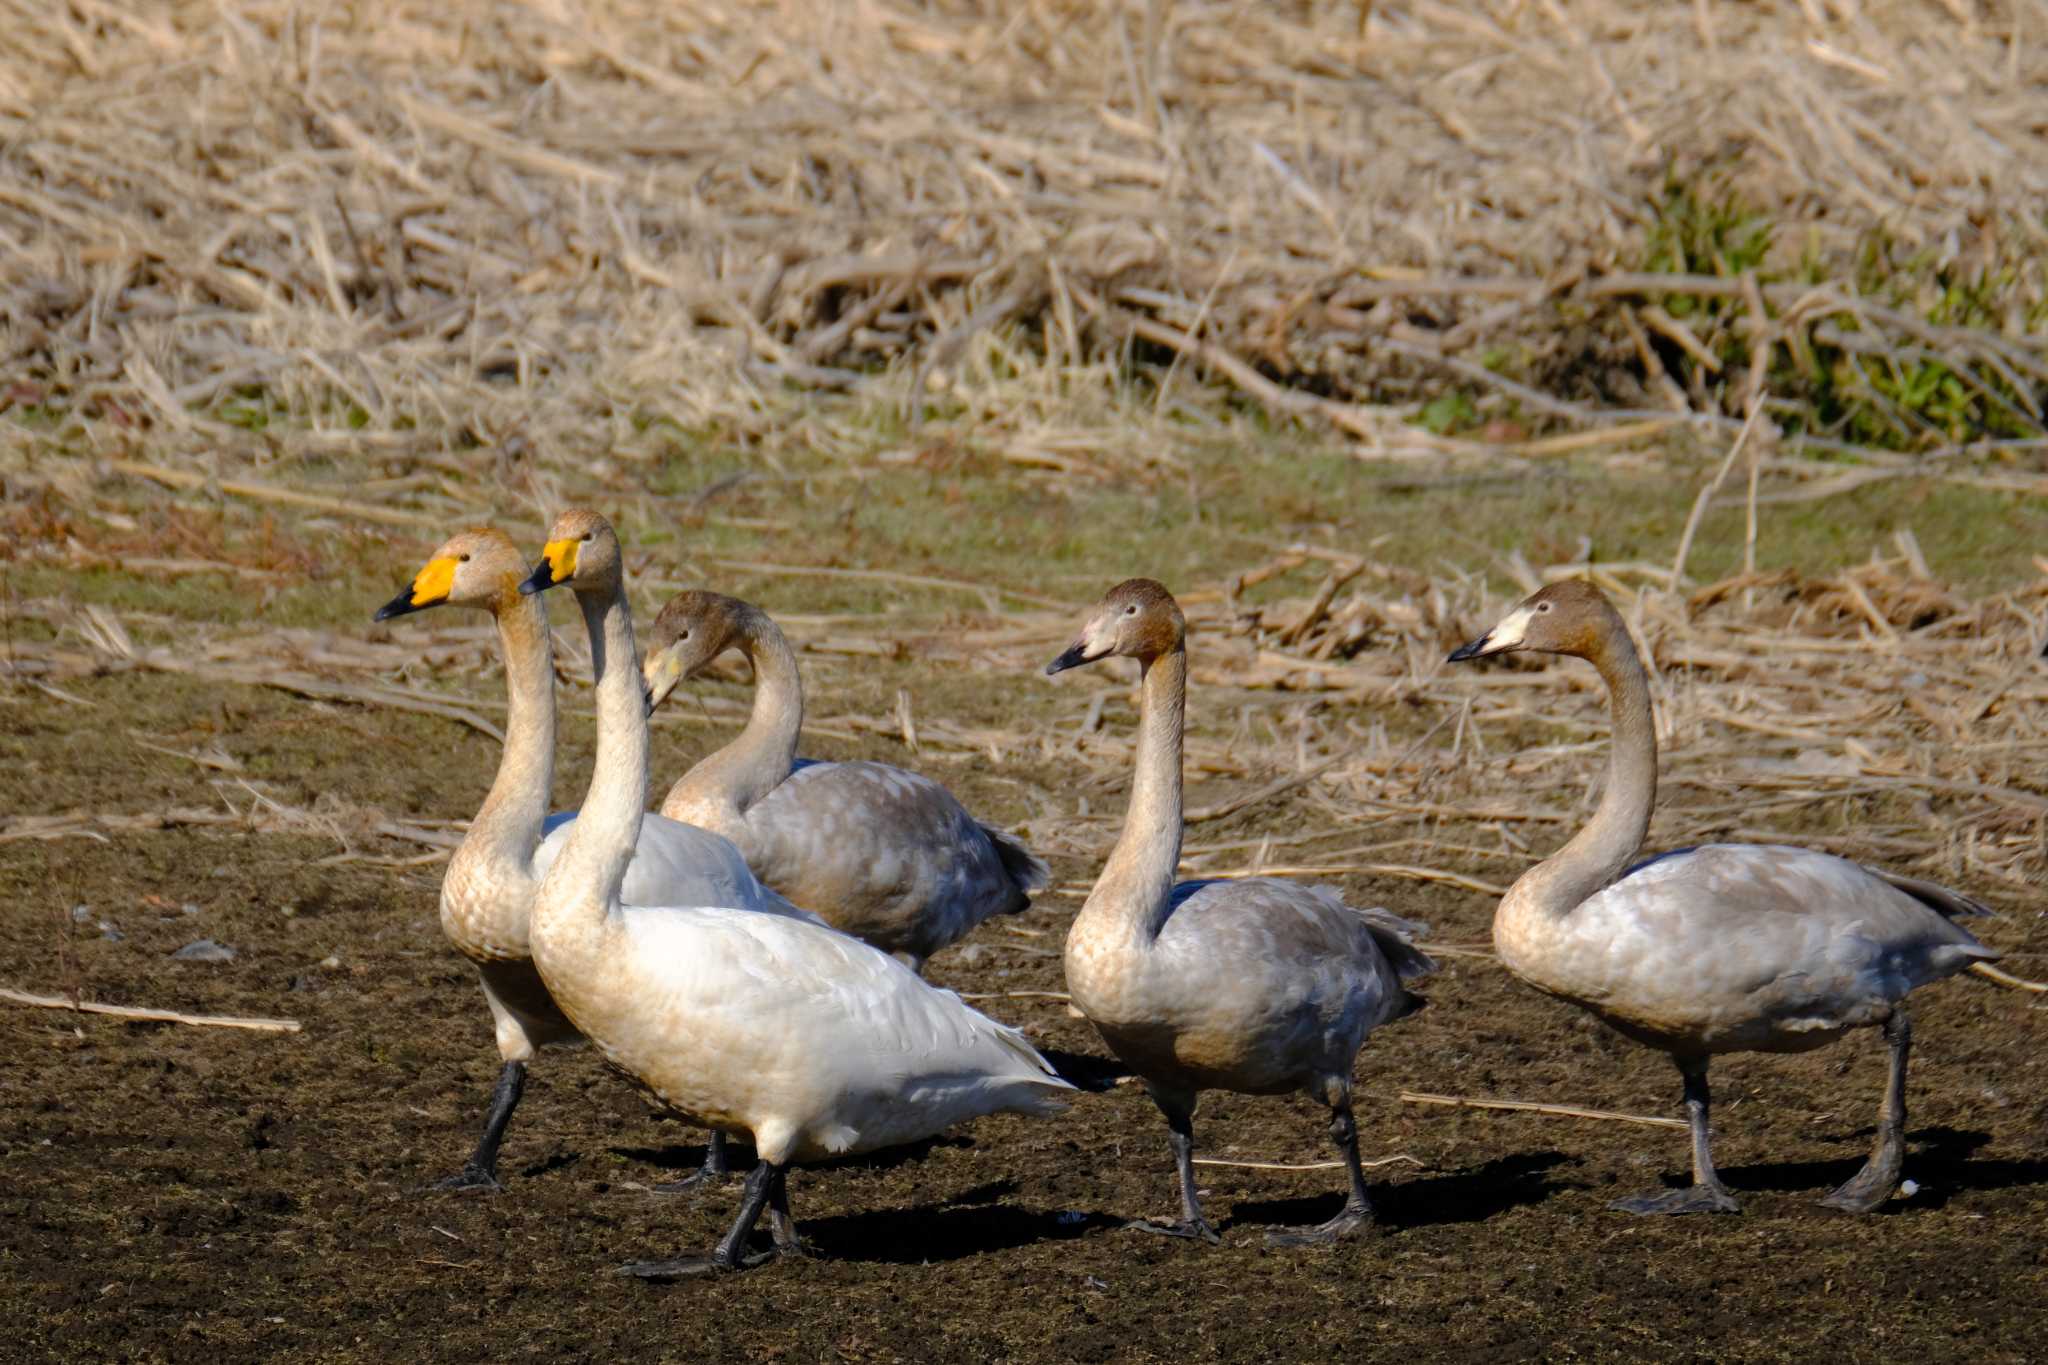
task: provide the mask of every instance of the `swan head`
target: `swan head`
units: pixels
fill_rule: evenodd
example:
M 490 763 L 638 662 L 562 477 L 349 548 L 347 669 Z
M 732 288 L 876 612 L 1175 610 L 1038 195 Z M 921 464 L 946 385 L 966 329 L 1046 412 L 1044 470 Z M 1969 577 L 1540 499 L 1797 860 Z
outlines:
M 1449 657 L 1450 661 L 1474 660 L 1508 652 L 1527 651 L 1594 657 L 1611 631 L 1620 625 L 1619 616 L 1604 594 L 1590 583 L 1580 579 L 1566 579 L 1547 585 L 1521 602 L 1486 633 L 1456 649 Z
M 737 599 L 705 590 L 687 590 L 674 596 L 663 608 L 650 628 L 643 664 L 643 678 L 651 708 L 660 705 L 679 683 L 693 678 L 721 654 L 739 642 L 745 617 L 753 609 Z
M 622 554 L 618 539 L 607 521 L 598 513 L 585 509 L 570 509 L 558 515 L 549 529 L 540 562 L 520 585 L 521 593 L 531 594 L 567 584 L 577 591 L 604 590 L 618 586 L 622 575 Z
M 1149 579 L 1133 578 L 1117 585 L 1104 596 L 1083 624 L 1074 642 L 1045 668 L 1048 675 L 1114 656 L 1131 657 L 1148 662 L 1183 646 L 1185 638 L 1185 619 L 1174 597 L 1159 583 Z
M 380 622 L 406 614 L 446 604 L 475 606 L 494 610 L 517 597 L 520 580 L 526 576 L 526 562 L 512 539 L 494 527 L 480 526 L 457 533 L 441 545 L 403 590 L 376 612 L 373 619 Z

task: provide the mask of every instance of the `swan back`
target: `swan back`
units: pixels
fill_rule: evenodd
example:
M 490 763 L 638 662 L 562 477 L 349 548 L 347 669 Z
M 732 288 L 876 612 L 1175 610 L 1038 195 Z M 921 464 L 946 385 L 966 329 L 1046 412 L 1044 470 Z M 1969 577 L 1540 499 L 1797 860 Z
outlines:
M 799 904 L 820 908 L 835 926 L 886 950 L 926 957 L 967 934 L 987 916 L 1026 910 L 1030 894 L 1048 884 L 1049 870 L 1017 842 L 980 824 L 945 787 L 925 777 L 883 763 L 804 763 L 747 812 L 735 835 L 759 876 Z
M 818 924 L 822 922 L 761 883 L 733 843 L 719 835 L 650 813 L 643 818 L 638 838 L 621 887 L 620 900 L 629 905 L 703 904 L 802 918 Z M 536 885 L 565 846 L 577 813 L 563 812 L 550 816 L 533 860 Z

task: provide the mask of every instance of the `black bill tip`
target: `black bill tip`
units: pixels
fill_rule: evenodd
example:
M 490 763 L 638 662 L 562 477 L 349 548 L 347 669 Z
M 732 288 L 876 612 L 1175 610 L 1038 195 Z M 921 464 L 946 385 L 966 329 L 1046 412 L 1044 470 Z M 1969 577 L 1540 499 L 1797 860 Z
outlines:
M 413 604 L 413 589 L 409 586 L 373 614 L 373 622 L 383 622 L 424 608 Z
M 519 584 L 519 592 L 523 595 L 533 595 L 555 586 L 552 564 L 544 558 L 534 569 L 530 575 Z
M 1049 676 L 1091 662 L 1082 643 L 1076 642 L 1046 665 L 1045 672 Z
M 1448 656 L 1448 661 L 1452 662 L 1467 661 L 1481 657 L 1490 639 L 1490 632 L 1459 647 Z

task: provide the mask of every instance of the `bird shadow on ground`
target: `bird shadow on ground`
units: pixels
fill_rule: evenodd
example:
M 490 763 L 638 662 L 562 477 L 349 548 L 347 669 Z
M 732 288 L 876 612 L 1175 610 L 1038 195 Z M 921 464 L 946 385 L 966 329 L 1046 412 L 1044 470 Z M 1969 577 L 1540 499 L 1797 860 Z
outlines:
M 1458 1172 L 1389 1184 L 1374 1181 L 1368 1172 L 1368 1186 L 1374 1200 L 1377 1222 L 1390 1227 L 1412 1227 L 1480 1222 L 1509 1209 L 1541 1203 L 1553 1193 L 1576 1183 L 1548 1178 L 1547 1171 L 1576 1161 L 1555 1150 L 1507 1155 Z M 1237 1203 L 1224 1227 L 1267 1225 L 1295 1227 L 1317 1224 L 1337 1215 L 1345 1201 L 1343 1172 L 1328 1171 L 1338 1187 L 1325 1195 L 1275 1200 L 1248 1200 Z
M 1090 1053 L 1073 1052 L 1052 1048 L 1041 1048 L 1040 1053 L 1060 1077 L 1082 1091 L 1101 1093 L 1113 1089 L 1119 1080 L 1132 1074 L 1127 1067 L 1112 1058 Z
M 1910 1198 L 1893 1198 L 1879 1212 L 1894 1214 L 1942 1207 L 1958 1194 L 2048 1184 L 2048 1160 L 1977 1159 L 1974 1154 L 1992 1140 L 1988 1132 L 1935 1126 L 1908 1132 L 1908 1146 L 1903 1175 L 1919 1188 Z M 1824 1195 L 1859 1172 L 1868 1154 L 1858 1150 L 1838 1158 L 1725 1167 L 1719 1172 L 1729 1188 L 1744 1192 Z M 1875 1135 L 1867 1128 L 1859 1132 L 1830 1135 L 1824 1140 L 1860 1146 Z M 1661 1177 L 1668 1188 L 1679 1188 L 1690 1182 L 1687 1173 L 1667 1172 Z
M 884 1171 L 925 1159 L 936 1149 L 971 1149 L 973 1140 L 960 1135 L 942 1135 L 859 1155 L 803 1163 L 802 1169 L 809 1171 L 865 1170 Z M 700 1169 L 707 1149 L 703 1143 L 657 1147 L 614 1147 L 606 1149 L 616 1157 L 685 1175 Z M 742 1176 L 756 1164 L 756 1154 L 752 1146 L 734 1141 L 728 1145 L 728 1160 L 734 1176 Z
M 553 1174 L 571 1167 L 580 1162 L 582 1158 L 581 1154 L 576 1152 L 558 1152 L 520 1169 L 519 1179 L 534 1179 Z
M 1005 1180 L 983 1184 L 946 1199 L 913 1206 L 805 1219 L 798 1208 L 801 1233 L 817 1253 L 835 1260 L 898 1264 L 940 1263 L 1056 1240 L 1069 1240 L 1102 1228 L 1119 1226 L 1123 1220 L 1096 1211 L 1029 1209 L 1004 1201 L 1015 1192 L 1016 1183 Z

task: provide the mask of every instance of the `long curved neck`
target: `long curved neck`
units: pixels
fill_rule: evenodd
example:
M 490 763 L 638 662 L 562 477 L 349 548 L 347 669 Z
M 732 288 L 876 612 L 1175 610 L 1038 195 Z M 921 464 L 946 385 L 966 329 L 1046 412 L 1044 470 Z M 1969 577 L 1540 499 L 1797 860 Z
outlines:
M 590 787 L 565 845 L 543 881 L 535 905 L 533 931 L 537 945 L 545 936 L 559 949 L 568 947 L 579 930 L 594 935 L 615 912 L 626 868 L 632 857 L 644 812 L 648 776 L 649 742 L 645 699 L 634 644 L 630 611 L 621 588 L 577 594 L 591 642 L 597 714 L 596 752 Z
M 1604 625 L 1596 649 L 1586 656 L 1600 673 L 1609 693 L 1613 732 L 1607 782 L 1595 815 L 1561 850 L 1523 875 L 1515 888 L 1551 914 L 1562 916 L 1613 881 L 1640 851 L 1654 808 L 1657 780 L 1657 751 L 1649 685 L 1642 664 L 1618 616 Z
M 491 862 L 496 881 L 513 874 L 531 878 L 531 862 L 539 841 L 551 793 L 556 728 L 551 641 L 545 610 L 537 597 L 523 596 L 509 584 L 493 608 L 506 677 L 508 710 L 500 764 L 491 788 L 450 864 Z
M 1164 922 L 1179 863 L 1183 832 L 1183 741 L 1187 660 L 1184 647 L 1178 646 L 1145 662 L 1141 691 L 1140 724 L 1131 797 L 1124 828 L 1076 922 L 1077 931 L 1083 926 L 1117 926 L 1146 943 L 1155 937 Z
M 803 691 L 796 656 L 783 633 L 766 614 L 748 606 L 738 623 L 735 645 L 749 661 L 756 681 L 750 719 L 739 736 L 701 761 L 674 784 L 661 806 L 665 815 L 718 830 L 743 819 L 745 813 L 788 777 L 793 767 L 803 716 Z

